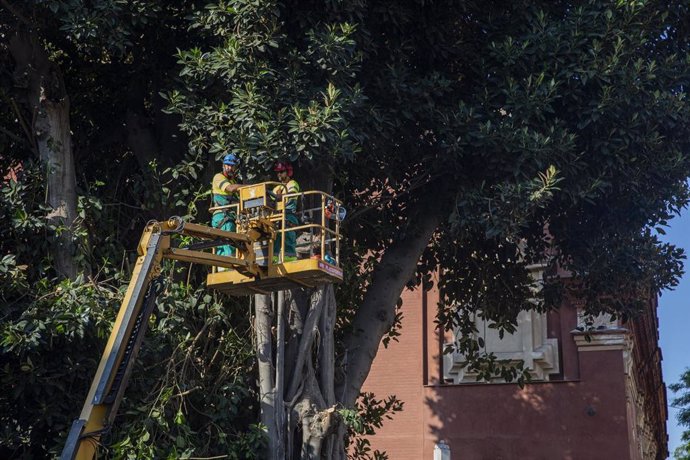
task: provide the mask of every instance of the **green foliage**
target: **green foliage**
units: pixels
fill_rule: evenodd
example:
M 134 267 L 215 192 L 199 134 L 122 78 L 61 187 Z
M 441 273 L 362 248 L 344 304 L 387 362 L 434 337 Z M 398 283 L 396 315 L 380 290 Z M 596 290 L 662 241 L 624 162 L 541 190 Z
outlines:
M 677 395 L 671 402 L 671 406 L 678 408 L 677 420 L 680 425 L 687 428 L 683 433 L 681 439 L 683 443 L 673 453 L 675 459 L 680 460 L 684 460 L 690 458 L 690 369 L 687 369 L 680 377 L 680 381 L 676 383 L 669 385 L 669 389 Z
M 519 311 L 557 307 L 566 290 L 586 300 L 587 314 L 606 312 L 626 319 L 638 313 L 651 292 L 677 284 L 684 257 L 681 249 L 660 242 L 655 234 L 688 200 L 687 116 L 688 108 L 683 89 L 689 77 L 684 40 L 672 32 L 682 27 L 683 8 L 661 9 L 654 2 L 610 5 L 591 1 L 576 7 L 559 1 L 487 7 L 483 2 L 465 2 L 462 6 L 413 2 L 367 8 L 360 2 L 327 3 L 316 13 L 311 2 L 236 2 L 217 3 L 194 14 L 194 25 L 209 43 L 178 52 L 183 88 L 168 93 L 169 111 L 181 116 L 194 155 L 235 150 L 243 157 L 247 176 L 260 175 L 275 158 L 288 157 L 310 171 L 316 170 L 332 179 L 334 189 L 355 211 L 347 221 L 348 265 L 364 269 L 347 294 L 341 290 L 345 319 L 356 313 L 357 293 L 366 289 L 371 271 L 387 248 L 415 230 L 416 222 L 428 218 L 432 202 L 445 217 L 411 284 L 431 285 L 428 273 L 438 268 L 442 302 L 439 323 L 462 332 L 458 349 L 486 362 L 477 366 L 505 374 L 492 358 L 479 351 L 473 319 L 484 318 L 502 334 L 512 332 Z M 534 264 L 545 264 L 544 280 L 533 281 L 529 271 Z M 556 279 L 563 269 L 572 273 L 574 282 L 565 286 Z
M 377 429 L 381 428 L 385 420 L 392 420 L 395 413 L 403 410 L 404 403 L 392 395 L 380 400 L 376 399 L 374 393 L 363 392 L 357 402 L 355 409 L 342 409 L 338 411 L 348 429 L 347 436 L 351 450 L 348 458 L 368 460 L 383 460 L 388 459 L 387 453 L 376 450 L 372 451 L 370 442 L 366 436 L 374 435 Z
M 0 188 L 0 210 L 7 225 L 2 228 L 0 268 L 0 298 L 3 304 L 0 325 L 0 382 L 4 391 L 0 398 L 0 454 L 3 458 L 42 457 L 61 451 L 65 435 L 83 402 L 124 293 L 129 273 L 113 266 L 118 250 L 107 242 L 107 224 L 113 217 L 95 195 L 82 196 L 74 234 L 77 240 L 94 244 L 79 246 L 79 256 L 92 263 L 103 260 L 94 276 L 81 275 L 72 281 L 52 279 L 48 249 L 35 234 L 55 232 L 46 219 L 47 209 L 40 204 L 43 189 L 40 172 L 25 162 L 16 179 L 3 182 Z M 121 409 L 120 423 L 103 440 L 115 458 L 180 458 L 185 456 L 226 454 L 233 459 L 258 458 L 264 441 L 264 430 L 254 425 L 258 409 L 253 388 L 253 355 L 248 336 L 249 325 L 246 304 L 229 302 L 204 290 L 202 282 L 195 290 L 185 282 L 169 281 L 159 302 Z M 163 271 L 167 279 L 200 280 L 204 276 L 190 267 L 171 264 Z M 93 186 L 90 191 L 97 194 L 102 186 Z
M 673 458 L 677 460 L 686 460 L 690 459 L 690 443 L 686 443 L 686 444 L 681 445 L 676 448 L 673 453 Z
M 112 454 L 119 458 L 182 458 L 191 456 L 228 455 L 232 458 L 259 458 L 264 439 L 263 431 L 252 423 L 258 410 L 253 385 L 253 354 L 250 342 L 245 339 L 249 326 L 245 310 L 246 305 L 236 304 L 231 307 L 219 297 L 205 292 L 204 288 L 192 289 L 182 282 L 168 285 L 159 302 L 155 320 L 150 324 L 146 344 L 142 349 L 128 389 L 128 394 L 142 396 L 138 398 L 128 397 L 121 408 L 122 421 L 114 428 Z
M 83 0 L 32 0 L 26 3 L 36 5 L 35 13 L 50 14 L 61 32 L 71 41 L 74 46 L 86 52 L 98 52 L 98 45 L 105 44 L 115 52 L 124 53 L 127 48 L 135 45 L 132 41 L 134 34 L 138 28 L 145 27 L 163 8 L 158 2 L 147 0 L 137 0 L 124 2 L 120 0 L 99 0 L 87 2 Z
M 0 380 L 5 390 L 0 399 L 3 456 L 10 458 L 44 456 L 62 441 L 62 434 L 71 424 L 75 407 L 81 404 L 75 398 L 85 392 L 98 360 L 97 352 L 102 348 L 114 318 L 115 310 L 107 306 L 120 298 L 120 293 L 106 281 L 98 283 L 79 277 L 75 280 L 56 283 L 45 279 L 32 285 L 30 290 L 21 285 L 27 280 L 18 278 L 4 285 L 0 290 L 4 299 L 3 318 L 0 324 Z
M 179 285 L 171 285 L 159 305 L 157 319 L 150 324 L 146 342 L 136 363 L 118 424 L 105 442 L 111 443 L 111 454 L 118 458 L 178 458 L 192 455 L 228 454 L 232 458 L 258 458 L 263 442 L 263 431 L 250 425 L 257 415 L 256 396 L 251 389 L 252 350 L 241 328 L 249 328 L 243 310 L 230 311 L 214 296 Z M 123 292 L 103 282 L 93 283 L 79 278 L 73 282 L 64 281 L 57 286 L 47 282 L 38 286 L 32 303 L 20 303 L 21 312 L 9 309 L 0 329 L 2 352 L 0 356 L 2 385 L 9 390 L 1 398 L 4 452 L 11 457 L 59 451 L 63 437 L 86 393 L 112 323 Z
M 27 180 L 19 181 L 11 177 L 0 185 L 0 217 L 5 224 L 0 228 L 1 246 L 3 250 L 3 254 L 10 257 L 13 261 L 34 273 L 43 273 L 49 267 L 47 238 L 39 239 L 35 238 L 36 234 L 46 236 L 56 231 L 44 216 L 50 211 L 43 201 L 41 192 L 44 188 L 35 186 L 40 179 L 41 169 L 37 164 L 27 164 L 22 166 L 22 174 Z M 16 272 L 15 277 L 19 287 L 27 287 L 18 277 Z M 27 260 L 37 261 L 30 267 L 21 262 Z
M 677 460 L 686 460 L 690 459 L 690 444 L 685 444 L 678 446 L 673 452 L 673 458 Z
M 335 159 L 352 157 L 358 150 L 350 138 L 344 115 L 362 97 L 358 87 L 336 86 L 335 82 L 350 81 L 358 67 L 359 58 L 353 37 L 357 28 L 346 22 L 316 25 L 305 32 L 302 50 L 290 47 L 291 38 L 286 34 L 283 19 L 285 5 L 277 2 L 234 1 L 214 4 L 196 12 L 191 26 L 212 43 L 210 49 L 193 48 L 179 51 L 177 55 L 185 88 L 167 93 L 168 111 L 182 116 L 181 129 L 190 137 L 190 148 L 196 155 L 209 152 L 218 157 L 229 148 L 237 152 L 245 159 L 247 176 L 268 170 L 277 158 L 317 160 L 320 165 L 326 156 Z
M 0 43 L 0 94 L 2 101 L 0 112 L 0 217 L 4 223 L 0 228 L 0 380 L 4 391 L 0 398 L 0 458 L 43 458 L 60 453 L 68 429 L 80 410 L 124 292 L 141 230 L 148 220 L 176 214 L 195 215 L 207 205 L 196 192 L 207 184 L 184 190 L 172 175 L 174 165 L 183 157 L 174 136 L 180 136 L 173 119 L 161 119 L 159 90 L 168 80 L 167 71 L 174 66 L 175 39 L 185 41 L 186 17 L 195 2 L 121 1 L 38 1 L 12 2 L 13 11 L 0 7 L 0 32 L 7 38 L 31 20 L 30 33 L 36 34 L 62 72 L 70 99 L 70 119 L 78 182 L 78 216 L 70 230 L 74 238 L 75 258 L 84 272 L 75 281 L 56 280 L 50 248 L 56 236 L 65 230 L 49 222 L 45 185 L 46 166 L 39 163 L 30 129 L 33 115 L 22 103 L 22 82 L 15 77 L 6 42 Z M 172 265 L 164 271 L 169 286 L 135 365 L 136 378 L 131 381 L 116 428 L 102 438 L 112 457 L 123 458 L 175 458 L 198 455 L 226 455 L 230 458 L 257 458 L 264 443 L 264 430 L 255 424 L 257 419 L 246 307 L 189 287 L 187 281 L 201 289 L 205 271 Z M 198 180 L 193 167 L 182 165 L 175 168 L 184 179 Z

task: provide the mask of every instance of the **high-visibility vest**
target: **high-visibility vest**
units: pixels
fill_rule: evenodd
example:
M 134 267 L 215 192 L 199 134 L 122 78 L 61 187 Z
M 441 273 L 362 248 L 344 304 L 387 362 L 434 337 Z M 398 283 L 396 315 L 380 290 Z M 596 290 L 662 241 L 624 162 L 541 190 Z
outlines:
M 227 192 L 223 189 L 229 184 L 231 185 L 237 183 L 236 178 L 228 178 L 222 173 L 218 173 L 213 177 L 212 184 L 213 206 L 224 206 L 238 202 L 239 198 L 237 192 Z M 223 212 L 222 210 L 218 210 L 213 212 Z
M 285 184 L 282 184 L 274 187 L 273 192 L 275 194 L 279 194 L 284 195 L 289 194 L 296 193 L 300 192 L 300 187 L 297 181 L 292 179 Z M 296 196 L 288 199 L 285 207 L 285 211 L 295 213 L 297 209 L 297 200 Z

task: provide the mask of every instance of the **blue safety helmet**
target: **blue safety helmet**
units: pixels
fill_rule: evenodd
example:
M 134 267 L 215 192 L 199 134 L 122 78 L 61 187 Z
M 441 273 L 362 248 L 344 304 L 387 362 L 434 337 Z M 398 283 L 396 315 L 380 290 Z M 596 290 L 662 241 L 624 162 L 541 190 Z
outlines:
M 223 164 L 225 165 L 236 166 L 239 164 L 239 160 L 237 156 L 233 153 L 228 153 L 230 154 L 226 154 L 223 158 Z

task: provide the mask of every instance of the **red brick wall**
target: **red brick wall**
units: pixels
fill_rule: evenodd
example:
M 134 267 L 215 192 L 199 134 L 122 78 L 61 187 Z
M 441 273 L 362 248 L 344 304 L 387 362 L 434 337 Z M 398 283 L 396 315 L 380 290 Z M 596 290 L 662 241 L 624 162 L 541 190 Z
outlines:
M 404 401 L 404 410 L 395 415 L 394 420 L 385 422 L 374 444 L 374 448 L 384 448 L 389 454 L 391 460 L 400 458 L 419 459 L 423 458 L 426 407 L 422 403 L 426 389 L 423 384 L 423 358 L 422 295 L 417 291 L 406 291 L 403 295 L 403 327 L 399 342 L 391 341 L 388 348 L 380 347 L 363 391 L 372 391 L 379 397 L 394 394 Z
M 417 291 L 404 293 L 402 333 L 399 342 L 391 342 L 387 349 L 380 348 L 364 390 L 374 392 L 379 398 L 393 393 L 405 403 L 403 412 L 396 414 L 371 440 L 374 448 L 386 451 L 392 460 L 432 459 L 434 446 L 439 439 L 450 444 L 453 460 L 510 459 L 631 459 L 626 410 L 625 381 L 622 352 L 618 350 L 578 352 L 570 333 L 575 326 L 575 310 L 567 305 L 548 319 L 549 336 L 558 338 L 561 362 L 559 381 L 534 383 L 521 390 L 514 384 L 439 385 L 440 376 L 439 341 L 433 320 L 438 297 L 435 291 L 424 294 Z

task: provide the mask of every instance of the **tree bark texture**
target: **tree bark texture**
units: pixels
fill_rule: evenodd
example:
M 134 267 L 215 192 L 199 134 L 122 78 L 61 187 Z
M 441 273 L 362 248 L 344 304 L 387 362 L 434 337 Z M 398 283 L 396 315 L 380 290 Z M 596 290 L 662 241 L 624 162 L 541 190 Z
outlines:
M 333 442 L 329 440 L 339 423 L 334 394 L 333 327 L 335 320 L 335 299 L 332 285 L 325 285 L 311 291 L 297 290 L 280 292 L 272 303 L 269 296 L 255 295 L 256 314 L 257 357 L 259 364 L 262 421 L 267 427 L 269 442 L 267 459 L 316 459 L 330 456 Z M 276 350 L 274 359 L 271 351 Z
M 10 38 L 9 49 L 15 63 L 13 75 L 16 86 L 24 90 L 25 102 L 31 114 L 32 124 L 31 128 L 46 175 L 47 203 L 52 209 L 48 217 L 53 225 L 59 229 L 53 243 L 53 255 L 57 272 L 61 276 L 72 278 L 76 277 L 77 269 L 74 250 L 72 226 L 77 214 L 76 174 L 72 149 L 69 112 L 70 106 L 62 74 L 56 63 L 51 60 L 35 33 L 25 30 L 19 30 Z
M 255 321 L 256 351 L 259 374 L 259 383 L 261 418 L 262 423 L 266 427 L 269 445 L 270 460 L 276 459 L 278 450 L 275 417 L 276 398 L 275 391 L 275 376 L 273 358 L 273 339 L 271 330 L 273 317 L 271 297 L 267 295 L 255 295 Z

